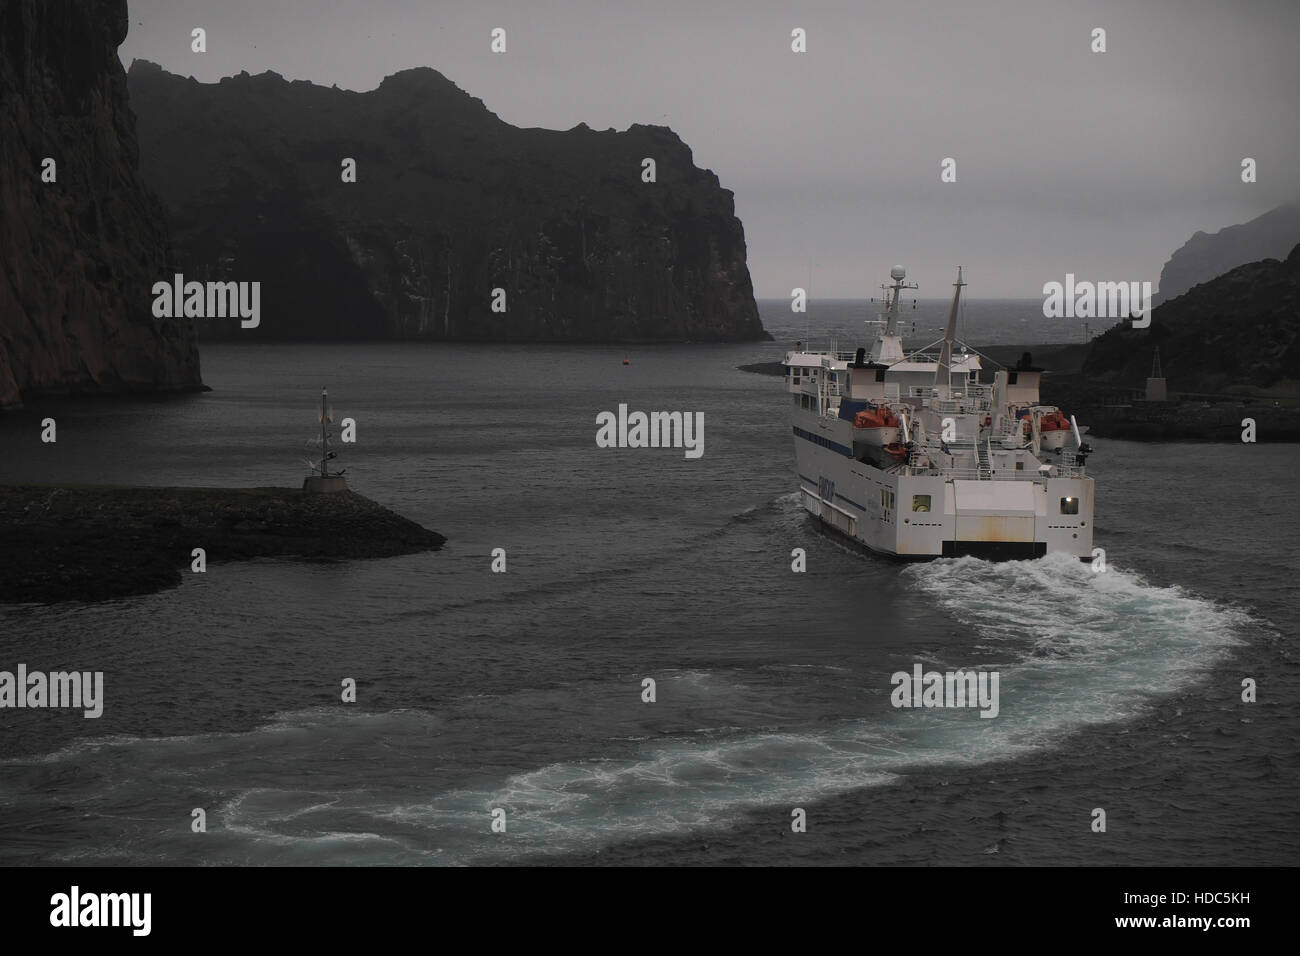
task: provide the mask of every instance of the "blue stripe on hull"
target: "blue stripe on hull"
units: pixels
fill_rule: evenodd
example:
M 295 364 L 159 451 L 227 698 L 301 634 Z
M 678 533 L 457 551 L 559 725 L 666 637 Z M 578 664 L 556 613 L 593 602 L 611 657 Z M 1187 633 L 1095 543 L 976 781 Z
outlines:
M 793 432 L 796 436 L 804 439 L 836 452 L 847 457 L 852 457 L 852 449 L 796 426 L 792 426 Z

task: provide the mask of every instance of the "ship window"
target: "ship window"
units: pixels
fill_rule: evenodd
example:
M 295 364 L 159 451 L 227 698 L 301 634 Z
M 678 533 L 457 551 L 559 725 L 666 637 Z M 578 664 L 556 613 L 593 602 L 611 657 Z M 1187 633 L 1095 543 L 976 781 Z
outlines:
M 931 509 L 931 495 L 926 494 L 922 495 L 912 495 L 912 512 L 929 512 Z
M 1016 461 L 1015 466 L 1015 470 L 1019 471 L 1024 470 L 1024 461 Z
M 1060 500 L 1060 513 L 1067 515 L 1077 515 L 1079 512 L 1079 499 L 1076 497 L 1065 497 Z

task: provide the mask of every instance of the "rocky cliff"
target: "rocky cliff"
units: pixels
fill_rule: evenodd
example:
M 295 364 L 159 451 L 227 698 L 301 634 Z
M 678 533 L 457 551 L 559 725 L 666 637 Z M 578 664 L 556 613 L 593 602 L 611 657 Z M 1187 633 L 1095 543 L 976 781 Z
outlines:
M 271 339 L 375 338 L 546 341 L 719 341 L 765 339 L 748 274 L 743 226 L 735 216 L 733 198 L 712 172 L 695 167 L 690 150 L 669 128 L 649 126 L 599 132 L 582 125 L 567 131 L 514 128 L 433 69 L 403 70 L 365 94 L 288 81 L 271 72 L 202 84 L 136 60 L 129 73 L 132 104 L 139 118 L 143 173 L 165 202 L 178 259 L 187 279 L 261 282 L 261 325 L 241 330 L 235 321 L 205 320 L 200 333 Z M 642 159 L 655 159 L 657 182 L 642 182 Z M 343 160 L 356 160 L 356 182 L 343 182 Z M 505 299 L 493 310 L 493 289 L 504 289 Z
M 23 393 L 144 390 L 198 387 L 201 378 L 194 332 L 188 323 L 153 318 L 151 284 L 169 274 L 168 245 L 162 209 L 146 191 L 139 176 L 134 121 L 127 104 L 127 81 L 116 51 L 128 32 L 126 0 L 0 0 L 0 295 L 0 406 L 17 403 Z
M 1282 262 L 1271 258 L 1241 266 L 1153 309 L 1149 329 L 1135 330 L 1125 325 L 1117 325 L 1095 340 L 1083 368 L 1086 379 L 1097 386 L 1142 388 L 1151 369 L 1154 347 L 1159 345 L 1163 371 L 1171 391 L 1211 393 L 1234 389 L 1268 388 L 1286 380 L 1300 379 L 1300 260 L 1300 244 Z
M 1284 258 L 1300 239 L 1300 202 L 1293 202 L 1278 207 L 1246 223 L 1230 226 L 1211 234 L 1199 231 L 1173 254 L 1162 270 L 1157 293 L 1152 297 L 1155 304 L 1175 298 L 1198 284 L 1211 280 L 1238 266 L 1268 258 Z

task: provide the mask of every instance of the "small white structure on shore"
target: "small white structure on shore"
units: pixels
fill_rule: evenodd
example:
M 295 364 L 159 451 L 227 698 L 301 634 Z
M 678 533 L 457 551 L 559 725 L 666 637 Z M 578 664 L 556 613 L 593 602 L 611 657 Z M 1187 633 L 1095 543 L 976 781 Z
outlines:
M 307 462 L 312 471 L 318 473 L 304 479 L 303 490 L 309 493 L 331 493 L 349 490 L 342 470 L 330 475 L 329 461 L 337 455 L 329 449 L 329 426 L 333 421 L 333 410 L 327 408 L 327 389 L 323 387 L 321 394 L 321 403 L 318 419 L 320 426 L 320 437 L 311 442 L 320 446 L 320 459 Z
M 1163 402 L 1168 400 L 1166 379 L 1162 374 L 1159 355 L 1159 349 L 1157 345 L 1154 354 L 1151 376 L 1147 378 L 1145 398 L 1146 402 Z

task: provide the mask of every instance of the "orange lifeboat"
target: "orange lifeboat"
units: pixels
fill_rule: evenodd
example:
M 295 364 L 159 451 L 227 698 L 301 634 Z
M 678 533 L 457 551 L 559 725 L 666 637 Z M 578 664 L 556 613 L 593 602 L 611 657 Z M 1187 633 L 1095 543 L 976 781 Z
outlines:
M 883 446 L 883 452 L 889 457 L 895 461 L 900 462 L 905 462 L 909 456 L 909 449 L 906 444 L 899 442 L 894 442 Z
M 1060 410 L 1055 410 L 1043 416 L 1040 423 L 1041 431 L 1046 432 L 1068 430 L 1072 427 L 1068 419 Z
M 852 424 L 855 429 L 865 429 L 898 428 L 900 423 L 897 416 L 890 408 L 873 406 L 856 413 Z

